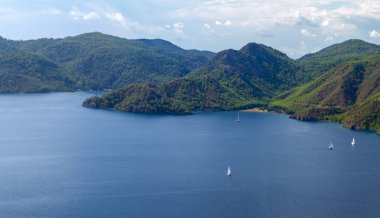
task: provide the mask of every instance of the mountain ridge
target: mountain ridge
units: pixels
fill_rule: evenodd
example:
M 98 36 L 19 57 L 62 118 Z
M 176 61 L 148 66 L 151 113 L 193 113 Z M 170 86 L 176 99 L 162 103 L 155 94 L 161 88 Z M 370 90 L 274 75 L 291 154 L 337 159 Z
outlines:
M 175 84 L 183 84 L 177 87 L 169 82 L 158 87 L 154 87 L 149 91 L 161 94 L 155 96 L 153 102 L 143 97 L 131 101 L 130 96 L 135 96 L 133 92 L 120 98 L 118 103 L 124 106 L 118 110 L 136 112 L 153 113 L 157 112 L 187 114 L 196 109 L 209 110 L 228 110 L 243 109 L 251 107 L 262 107 L 266 109 L 287 111 L 292 114 L 293 118 L 304 120 L 318 120 L 325 119 L 343 123 L 346 128 L 380 129 L 378 122 L 379 111 L 369 110 L 378 106 L 377 92 L 380 92 L 378 83 L 379 73 L 376 67 L 380 64 L 380 59 L 376 58 L 380 50 L 380 46 L 359 40 L 348 40 L 348 41 L 331 46 L 316 53 L 308 55 L 296 60 L 291 59 L 281 52 L 265 45 L 254 43 L 250 43 L 238 50 L 229 49 L 219 52 L 211 59 L 201 67 L 181 78 L 175 80 Z M 111 92 L 102 97 L 86 99 L 83 106 L 106 108 L 100 104 L 93 103 L 112 98 L 115 93 Z M 206 92 L 203 88 L 209 84 L 198 82 L 203 79 L 214 83 Z M 351 120 L 350 113 L 361 110 L 365 111 Z M 144 106 L 140 112 L 133 102 L 138 102 Z M 294 95 L 303 90 L 309 90 L 305 95 Z M 206 104 L 212 99 L 220 99 L 213 102 L 212 106 Z M 300 103 L 299 99 L 311 99 Z M 309 106 L 315 103 L 319 107 Z M 160 112 L 164 105 L 166 109 Z M 368 101 L 359 100 L 368 98 Z M 193 84 L 190 89 L 188 84 Z M 192 93 L 198 93 L 195 97 Z
M 66 91 L 97 89 L 117 89 L 105 95 L 87 100 L 82 105 L 90 107 L 108 108 L 133 112 L 152 113 L 167 113 L 190 114 L 195 110 L 232 110 L 259 107 L 275 110 L 282 110 L 291 113 L 293 118 L 304 120 L 329 120 L 342 123 L 349 128 L 379 129 L 379 84 L 380 46 L 360 40 L 355 39 L 329 46 L 315 53 L 305 55 L 298 59 L 289 58 L 285 53 L 259 43 L 249 43 L 238 50 L 227 49 L 215 54 L 207 51 L 187 50 L 161 39 L 143 39 L 131 40 L 96 32 L 57 39 L 44 38 L 35 40 L 17 41 L 0 37 L 0 93 Z
M 135 83 L 148 82 L 158 83 L 181 77 L 185 75 L 195 68 L 206 62 L 214 54 L 195 50 L 187 51 L 177 46 L 177 54 L 175 55 L 167 51 L 150 46 L 138 40 L 132 40 L 104 34 L 99 32 L 94 32 L 90 33 L 86 33 L 76 36 L 71 36 L 59 39 L 48 39 L 44 38 L 35 40 L 17 41 L 0 38 L 0 57 L 8 56 L 13 53 L 18 53 L 20 58 L 23 59 L 22 54 L 28 53 L 37 55 L 44 59 L 46 59 L 58 66 L 58 73 L 63 77 L 71 78 L 70 87 L 63 84 L 53 87 L 50 83 L 62 83 L 59 79 L 52 81 L 48 80 L 49 72 L 45 72 L 43 76 L 37 76 L 42 73 L 34 68 L 28 68 L 29 72 L 21 71 L 4 71 L 5 67 L 0 64 L 0 75 L 6 80 L 8 80 L 27 77 L 35 81 L 35 85 L 31 87 L 26 84 L 24 80 L 17 81 L 24 84 L 25 89 L 21 86 L 13 87 L 4 82 L 0 84 L 0 92 L 29 92 L 52 91 L 73 91 L 77 89 L 89 90 L 92 89 L 119 88 L 129 84 Z M 33 59 L 24 58 L 30 61 L 29 65 L 34 65 Z M 15 61 L 14 68 L 18 68 Z

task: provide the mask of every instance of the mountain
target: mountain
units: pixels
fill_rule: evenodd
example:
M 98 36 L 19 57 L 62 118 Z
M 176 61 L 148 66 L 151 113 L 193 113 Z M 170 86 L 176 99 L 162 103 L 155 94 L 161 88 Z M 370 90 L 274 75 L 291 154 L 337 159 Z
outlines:
M 196 69 L 182 78 L 172 81 L 157 85 L 134 85 L 108 93 L 101 97 L 94 97 L 86 100 L 83 104 L 88 107 L 103 108 L 111 108 L 125 111 L 151 113 L 171 113 L 188 114 L 195 110 L 228 110 L 255 107 L 263 107 L 268 109 L 285 111 L 291 114 L 293 118 L 304 120 L 318 120 L 325 119 L 342 123 L 349 128 L 380 129 L 379 119 L 380 115 L 379 94 L 380 70 L 380 46 L 359 40 L 349 40 L 342 43 L 331 46 L 313 54 L 307 55 L 297 60 L 292 60 L 281 52 L 264 45 L 253 43 L 248 44 L 238 51 L 230 49 L 219 52 L 203 66 Z
M 119 88 L 129 84 L 147 82 L 158 83 L 181 77 L 203 64 L 212 57 L 214 53 L 194 50 L 185 50 L 163 40 L 129 40 L 96 32 L 60 39 L 44 39 L 21 41 L 16 41 L 0 38 L 0 77 L 4 79 L 0 84 L 0 92 L 28 92 L 51 91 L 63 91 L 79 89 L 90 89 Z M 152 41 L 159 41 L 163 44 L 171 44 L 174 50 L 160 48 L 158 44 Z M 20 61 L 27 62 L 20 66 Z M 49 64 L 56 66 L 53 69 Z M 42 64 L 41 59 L 47 63 Z
M 297 68 L 294 61 L 281 52 L 265 45 L 253 43 L 249 43 L 238 51 L 230 49 L 220 52 L 203 67 L 194 71 L 187 76 L 190 78 L 194 78 L 207 75 L 208 76 L 214 78 L 230 89 L 247 98 L 256 98 L 260 99 L 265 98 L 269 98 L 276 93 L 287 89 L 296 85 L 298 83 L 292 78 Z
M 360 60 L 367 57 L 374 55 L 380 54 L 380 46 L 360 40 L 356 39 L 352 39 L 328 47 L 321 50 L 315 53 L 306 55 L 297 60 L 297 63 L 300 68 L 301 75 L 300 77 L 305 83 L 312 80 L 319 75 L 343 63 L 350 61 Z
M 182 78 L 156 86 L 148 86 L 149 90 L 145 85 L 134 85 L 109 93 L 102 97 L 91 98 L 84 102 L 84 105 L 89 107 L 112 108 L 120 110 L 135 112 L 158 113 L 175 113 L 186 114 L 198 109 L 207 110 L 228 110 L 263 105 L 278 92 L 283 91 L 295 86 L 297 83 L 293 78 L 293 73 L 296 69 L 295 61 L 291 59 L 284 54 L 276 50 L 261 44 L 250 43 L 238 51 L 230 49 L 218 53 L 202 67 L 194 71 Z
M 140 41 L 148 46 L 156 49 L 156 51 L 160 53 L 167 54 L 183 63 L 187 67 L 186 72 L 184 75 L 188 73 L 193 69 L 195 69 L 201 66 L 205 63 L 215 55 L 213 52 L 205 51 L 199 51 L 194 49 L 190 50 L 185 50 L 175 45 L 170 42 L 160 39 L 139 39 L 139 42 Z
M 96 32 L 60 39 L 44 39 L 17 41 L 0 38 L 0 93 L 64 91 L 72 91 L 78 89 L 117 89 L 101 97 L 90 98 L 84 102 L 84 106 L 100 108 L 109 108 L 133 112 L 190 114 L 195 110 L 228 110 L 258 107 L 287 111 L 294 118 L 302 120 L 330 120 L 343 123 L 344 126 L 351 128 L 380 129 L 379 118 L 379 86 L 380 46 L 360 40 L 350 40 L 330 46 L 315 53 L 306 55 L 296 60 L 287 57 L 284 53 L 262 44 L 250 43 L 239 50 L 227 49 L 216 54 L 207 51 L 185 50 L 167 41 L 159 39 L 147 39 L 129 40 Z
M 53 91 L 69 91 L 75 87 L 75 77 L 69 74 L 63 74 L 61 68 L 54 62 L 43 56 L 34 53 L 24 52 L 17 52 L 13 53 L 10 53 L 6 55 L 2 55 L 0 59 L 0 93 L 8 93 L 19 92 L 25 90 L 33 90 L 38 92 Z
M 86 100 L 83 105 L 87 107 L 100 108 L 109 108 L 131 112 L 148 113 L 160 113 L 183 114 L 191 114 L 193 110 L 202 110 L 206 109 L 223 110 L 228 110 L 234 108 L 237 103 L 244 100 L 238 95 L 222 85 L 216 80 L 209 77 L 197 79 L 196 80 L 183 78 L 174 80 L 167 83 L 159 84 L 133 84 L 123 88 L 115 90 L 101 97 L 94 97 Z
M 364 129 L 380 129 L 380 55 L 376 56 L 372 56 L 355 61 L 346 62 L 331 69 L 313 81 L 285 93 L 279 96 L 271 103 L 271 107 L 283 109 L 293 114 L 291 117 L 302 120 L 330 120 L 340 122 L 345 126 L 349 128 Z

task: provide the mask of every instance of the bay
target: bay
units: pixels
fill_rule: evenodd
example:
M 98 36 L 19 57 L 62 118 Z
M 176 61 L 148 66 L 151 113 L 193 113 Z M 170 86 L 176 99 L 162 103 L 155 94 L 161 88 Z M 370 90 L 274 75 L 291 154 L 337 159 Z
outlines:
M 290 119 L 285 115 L 269 113 L 240 113 L 240 123 L 236 124 L 237 112 L 205 112 L 188 116 L 134 114 L 115 111 L 81 108 L 81 102 L 93 94 L 82 92 L 70 93 L 22 94 L 0 95 L 0 213 L 2 217 L 380 217 L 380 138 L 372 132 L 348 130 L 336 124 L 320 122 L 302 122 Z M 232 169 L 232 177 L 225 175 L 229 164 Z M 350 143 L 354 136 L 357 143 L 354 149 Z M 332 152 L 327 148 L 330 142 L 334 144 Z

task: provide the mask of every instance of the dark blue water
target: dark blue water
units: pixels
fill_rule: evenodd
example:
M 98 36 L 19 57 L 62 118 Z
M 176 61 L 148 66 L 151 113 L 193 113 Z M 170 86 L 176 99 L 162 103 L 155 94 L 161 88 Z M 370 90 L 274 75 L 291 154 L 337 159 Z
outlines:
M 373 133 L 352 131 L 331 123 L 301 122 L 290 119 L 286 116 L 267 113 L 240 113 L 241 124 L 235 124 L 237 112 L 204 113 L 192 116 L 140 115 L 113 111 L 86 109 L 81 107 L 81 101 L 90 95 L 83 93 L 55 93 L 51 94 L 34 94 L 0 95 L 0 217 L 7 217 L 225 217 L 380 217 L 380 138 Z M 226 177 L 227 165 L 232 167 L 232 177 Z M 357 139 L 357 146 L 353 149 L 350 144 L 353 136 Z M 331 141 L 334 145 L 333 152 L 326 149 Z

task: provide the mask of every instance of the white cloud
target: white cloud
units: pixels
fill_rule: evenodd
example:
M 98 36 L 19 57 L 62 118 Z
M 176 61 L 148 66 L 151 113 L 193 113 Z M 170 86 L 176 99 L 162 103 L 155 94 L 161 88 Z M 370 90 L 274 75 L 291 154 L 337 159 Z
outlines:
M 227 20 L 224 22 L 217 20 L 216 22 L 215 20 L 215 25 L 218 26 L 230 26 L 231 25 L 231 21 L 229 20 Z
M 181 22 L 177 22 L 173 24 L 173 27 L 176 29 L 183 29 L 184 28 L 184 24 Z
M 138 28 L 138 23 L 132 21 L 125 17 L 122 13 L 113 11 L 114 10 L 108 9 L 103 9 L 94 7 L 92 11 L 88 11 L 82 10 L 76 7 L 73 7 L 71 11 L 69 13 L 69 17 L 74 20 L 92 21 L 99 20 L 106 20 L 110 21 L 115 22 L 123 26 L 128 28 L 133 26 L 134 27 Z
M 328 27 L 330 23 L 331 22 L 327 19 L 326 19 L 322 21 L 321 24 L 322 27 Z
M 368 18 L 378 18 L 380 22 L 380 4 L 379 0 L 321 0 L 317 1 L 307 0 L 303 1 L 295 0 L 282 1 L 270 0 L 264 2 L 256 0 L 237 0 L 233 1 L 219 0 L 209 0 L 207 1 L 201 1 L 194 7 L 186 7 L 178 9 L 173 12 L 173 16 L 177 18 L 192 20 L 199 20 L 204 23 L 208 23 L 213 20 L 216 26 L 230 26 L 233 20 L 234 26 L 258 28 L 280 25 L 286 25 L 290 26 L 299 25 L 305 25 L 324 29 L 328 28 L 332 32 L 336 29 L 339 31 L 349 31 L 357 27 L 352 21 L 352 16 L 360 16 Z M 224 17 L 228 21 L 221 21 L 219 17 Z
M 95 12 L 90 12 L 88 13 L 83 15 L 82 19 L 85 20 L 93 20 L 100 19 L 100 16 Z
M 98 13 L 93 11 L 87 12 L 82 11 L 75 7 L 69 12 L 69 17 L 73 19 L 74 20 L 94 20 L 99 19 L 101 18 L 99 14 Z
M 299 55 L 296 51 L 307 52 L 316 47 L 322 48 L 328 45 L 352 38 L 371 39 L 380 38 L 379 34 L 380 12 L 380 0 L 269 0 L 265 1 L 257 0 L 194 0 L 186 1 L 164 0 L 142 0 L 131 3 L 101 0 L 89 1 L 25 1 L 22 7 L 14 1 L 6 0 L 10 4 L 0 3 L 0 22 L 3 34 L 15 38 L 20 37 L 29 38 L 44 35 L 61 37 L 87 31 L 95 30 L 128 38 L 165 38 L 187 48 L 209 49 L 215 51 L 227 48 L 238 48 L 251 41 L 267 44 L 275 48 L 285 48 L 294 54 Z M 46 24 L 27 33 L 21 33 L 13 28 L 16 25 L 24 27 L 39 26 L 35 24 Z M 300 41 L 304 41 L 307 46 L 305 51 L 300 50 Z M 57 31 L 55 26 L 62 26 L 65 30 Z M 67 23 L 67 19 L 79 21 Z
M 305 29 L 301 29 L 301 31 L 300 31 L 303 36 L 310 37 L 316 37 L 316 34 L 310 32 L 309 30 Z
M 123 25 L 126 25 L 126 20 L 125 18 L 121 13 L 117 12 L 106 12 L 105 15 L 106 18 L 112 21 L 115 21 Z
M 369 37 L 374 38 L 380 38 L 380 32 L 375 31 L 377 30 L 371 30 L 373 31 L 369 32 Z
M 351 4 L 347 4 L 347 6 L 343 6 L 338 9 L 334 10 L 334 11 L 340 15 L 342 15 L 352 17 L 360 17 L 366 19 L 373 19 L 379 21 L 380 21 L 380 2 L 377 0 L 353 0 Z

